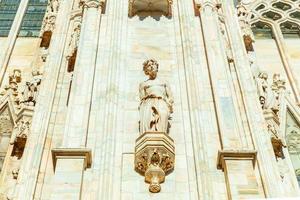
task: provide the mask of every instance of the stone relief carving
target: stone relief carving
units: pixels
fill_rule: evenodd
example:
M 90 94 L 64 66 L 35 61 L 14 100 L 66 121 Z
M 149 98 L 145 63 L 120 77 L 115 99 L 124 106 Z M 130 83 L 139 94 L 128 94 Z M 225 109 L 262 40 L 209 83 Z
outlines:
M 283 92 L 284 94 L 285 86 L 285 80 L 281 79 L 279 74 L 274 74 L 273 76 L 273 80 L 271 84 L 268 81 L 268 74 L 265 72 L 260 72 L 257 79 L 258 92 L 259 96 L 259 100 L 262 106 L 263 111 L 264 110 L 271 110 L 276 114 L 278 113 L 281 99 Z
M 11 171 L 11 177 L 8 182 L 7 184 L 8 186 L 7 194 L 6 196 L 7 200 L 11 200 L 14 199 L 14 191 L 17 184 L 17 180 L 19 173 L 19 169 L 15 169 Z
M 57 0 L 50 0 L 48 4 L 47 11 L 47 12 L 51 13 L 49 12 L 57 13 L 59 8 L 59 1 Z
M 27 82 L 25 87 L 21 94 L 22 94 L 22 100 L 20 101 L 21 105 L 22 103 L 29 106 L 35 106 L 36 102 L 36 100 L 38 92 L 39 85 L 41 84 L 41 75 L 42 75 L 39 71 L 35 71 L 31 73 L 33 77 L 31 81 Z
M 140 135 L 136 141 L 135 156 L 135 167 L 136 171 L 145 177 L 145 181 L 150 184 L 149 191 L 155 193 L 159 192 L 161 189 L 160 183 L 164 182 L 165 176 L 173 171 L 175 158 L 175 151 L 174 142 L 169 135 L 171 124 L 170 122 L 171 118 L 170 116 L 173 111 L 173 97 L 168 83 L 158 78 L 157 75 L 159 66 L 157 60 L 151 59 L 144 62 L 143 67 L 144 73 L 150 78 L 140 84 L 139 89 L 141 103 L 139 107 L 140 115 L 139 129 Z
M 75 19 L 74 20 L 74 29 L 71 35 L 70 40 L 68 47 L 67 59 L 68 59 L 73 56 L 78 47 L 78 43 L 80 38 L 81 26 L 81 22 L 82 18 L 83 17 L 79 16 Z
M 239 22 L 242 32 L 245 45 L 247 52 L 252 51 L 254 51 L 253 47 L 254 37 L 249 20 L 250 14 L 249 12 L 244 5 L 240 4 L 237 7 L 238 16 Z
M 158 62 L 152 59 L 147 61 L 143 64 L 143 68 L 145 75 L 149 76 L 149 79 L 141 83 L 139 87 L 140 98 L 141 102 L 139 107 L 140 113 L 140 133 L 142 134 L 146 132 L 160 132 L 169 133 L 170 124 L 169 120 L 172 118 L 170 116 L 173 111 L 173 99 L 169 85 L 164 81 L 160 80 L 157 76 L 158 68 Z

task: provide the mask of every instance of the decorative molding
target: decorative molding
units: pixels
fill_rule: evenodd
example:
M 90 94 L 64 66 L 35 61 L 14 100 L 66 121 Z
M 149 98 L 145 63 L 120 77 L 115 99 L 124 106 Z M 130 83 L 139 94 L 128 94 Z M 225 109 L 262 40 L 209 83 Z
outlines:
M 54 169 L 55 171 L 57 160 L 58 159 L 84 159 L 84 168 L 90 168 L 92 163 L 92 158 L 91 149 L 83 148 L 56 148 L 51 150 Z
M 82 3 L 83 7 L 87 9 L 92 8 L 97 8 L 101 9 L 101 13 L 103 9 L 104 9 L 106 1 L 104 0 L 81 0 L 80 3 L 81 5 Z
M 212 10 L 212 11 L 216 11 L 222 7 L 222 4 L 220 3 L 210 2 L 212 1 L 199 2 L 199 0 L 195 0 L 194 6 L 195 4 L 195 9 L 199 12 L 201 12 L 206 9 L 208 8 Z
M 224 171 L 226 163 L 224 162 L 227 160 L 251 160 L 253 164 L 253 167 L 255 167 L 255 165 L 257 158 L 257 151 L 255 150 L 219 150 L 218 152 L 217 165 L 217 169 L 222 169 L 220 170 Z

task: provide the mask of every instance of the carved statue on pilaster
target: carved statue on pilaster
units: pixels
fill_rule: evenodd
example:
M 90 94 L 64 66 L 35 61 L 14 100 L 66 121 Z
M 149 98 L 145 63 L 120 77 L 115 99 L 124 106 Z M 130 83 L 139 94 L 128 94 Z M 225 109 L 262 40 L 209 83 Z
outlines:
M 14 146 L 13 147 L 12 156 L 16 156 L 19 160 L 22 157 L 27 139 L 28 136 L 30 132 L 30 121 L 27 119 L 21 119 L 16 125 L 14 128 L 10 141 L 10 144 Z
M 140 83 L 139 90 L 141 103 L 139 107 L 140 115 L 139 129 L 140 135 L 136 141 L 135 156 L 135 167 L 136 171 L 145 177 L 145 181 L 150 184 L 149 191 L 155 193 L 159 192 L 161 189 L 160 183 L 164 182 L 166 175 L 173 171 L 175 159 L 175 151 L 174 142 L 169 135 L 171 125 L 170 122 L 171 118 L 170 116 L 173 111 L 173 97 L 168 83 L 158 78 L 157 77 L 158 68 L 159 66 L 157 60 L 151 59 L 144 62 L 143 67 L 144 73 L 149 77 L 145 82 Z
M 74 29 L 71 35 L 70 40 L 68 47 L 67 59 L 68 58 L 69 58 L 73 56 L 78 47 L 79 39 L 80 39 L 81 25 L 81 16 L 79 16 L 77 20 L 73 20 L 75 21 L 74 24 Z
M 172 118 L 170 116 L 173 111 L 173 97 L 168 83 L 157 78 L 158 66 L 159 66 L 156 60 L 152 59 L 144 62 L 143 67 L 144 72 L 149 78 L 149 79 L 141 83 L 139 87 L 140 98 L 141 102 L 139 107 L 140 113 L 140 134 L 147 132 L 160 132 L 169 133 L 170 124 L 169 120 Z
M 55 28 L 56 14 L 52 14 L 50 13 L 49 15 L 48 13 L 44 19 L 41 31 L 41 35 L 43 35 L 43 33 L 48 31 L 53 32 L 53 31 Z
M 11 96 L 15 103 L 15 104 L 19 104 L 19 100 L 18 95 L 19 84 L 20 84 L 22 80 L 21 75 L 21 70 L 17 69 L 14 69 L 13 72 L 10 73 L 9 78 L 9 84 L 4 86 L 4 90 L 1 92 L 0 96 L 7 95 L 5 94 L 9 93 L 13 96 Z
M 41 84 L 41 75 L 42 75 L 39 71 L 36 71 L 32 72 L 32 74 L 33 77 L 31 81 L 27 82 L 26 83 L 25 87 L 21 94 L 22 94 L 22 100 L 19 102 L 22 103 L 29 106 L 35 106 L 36 102 L 36 100 L 38 92 L 39 85 Z
M 238 16 L 239 22 L 242 32 L 245 45 L 247 52 L 252 51 L 254 51 L 253 47 L 254 37 L 253 33 L 251 29 L 251 26 L 249 22 L 249 12 L 246 8 L 245 6 L 240 3 L 237 7 Z
M 51 12 L 57 13 L 59 8 L 59 1 L 57 0 L 50 0 L 48 7 L 49 8 Z
M 19 173 L 19 169 L 15 169 L 11 171 L 11 178 L 8 180 L 7 185 L 8 185 L 7 188 L 8 188 L 6 198 L 8 199 L 6 200 L 10 200 L 14 199 L 14 196 L 15 188 L 17 184 L 17 180 Z
M 268 74 L 265 72 L 261 72 L 258 76 L 257 82 L 258 88 L 259 99 L 262 106 L 263 110 L 271 110 L 276 114 L 278 114 L 279 109 L 282 95 L 285 89 L 285 80 L 281 79 L 279 74 L 274 74 L 273 77 L 273 82 L 270 84 L 268 81 Z

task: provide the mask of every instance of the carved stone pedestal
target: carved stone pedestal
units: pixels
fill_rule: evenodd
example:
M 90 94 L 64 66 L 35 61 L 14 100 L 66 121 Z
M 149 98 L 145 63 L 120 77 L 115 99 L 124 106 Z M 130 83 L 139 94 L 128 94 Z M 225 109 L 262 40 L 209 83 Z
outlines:
M 158 193 L 161 189 L 160 183 L 163 183 L 165 179 L 165 176 L 172 172 L 174 168 L 175 156 L 174 140 L 165 133 L 161 132 L 146 132 L 139 137 L 136 141 L 135 154 L 135 170 L 142 175 L 145 176 L 145 181 L 150 184 L 149 191 L 154 193 Z

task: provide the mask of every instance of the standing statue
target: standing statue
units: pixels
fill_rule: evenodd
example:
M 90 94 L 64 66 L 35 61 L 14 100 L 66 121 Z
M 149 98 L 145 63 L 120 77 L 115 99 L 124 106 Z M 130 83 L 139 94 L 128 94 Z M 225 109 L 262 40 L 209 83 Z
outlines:
M 149 77 L 145 82 L 140 83 L 139 88 L 140 100 L 141 100 L 139 108 L 140 116 L 139 129 L 140 135 L 136 141 L 135 154 L 135 170 L 145 177 L 145 182 L 149 183 L 149 192 L 156 193 L 160 192 L 161 188 L 160 184 L 164 182 L 167 175 L 173 171 L 175 160 L 175 150 L 174 141 L 169 134 L 171 115 L 173 112 L 173 99 L 169 85 L 164 81 L 160 80 L 157 76 L 159 64 L 156 60 L 152 59 L 143 62 L 143 72 Z
M 169 121 L 171 119 L 170 114 L 173 113 L 173 99 L 169 85 L 165 82 L 157 78 L 157 74 L 159 65 L 157 61 L 153 59 L 149 59 L 143 63 L 143 70 L 145 74 L 150 78 L 140 84 L 139 89 L 140 98 L 141 102 L 139 107 L 140 115 L 140 125 L 139 123 L 140 134 L 147 132 L 160 132 L 169 133 L 170 124 Z

